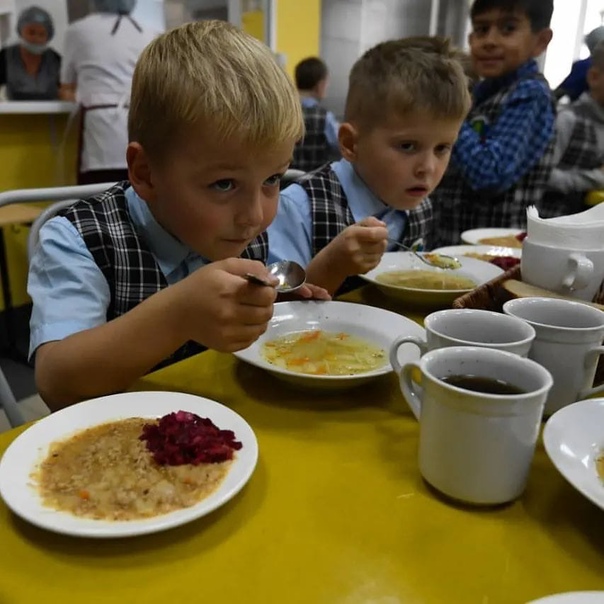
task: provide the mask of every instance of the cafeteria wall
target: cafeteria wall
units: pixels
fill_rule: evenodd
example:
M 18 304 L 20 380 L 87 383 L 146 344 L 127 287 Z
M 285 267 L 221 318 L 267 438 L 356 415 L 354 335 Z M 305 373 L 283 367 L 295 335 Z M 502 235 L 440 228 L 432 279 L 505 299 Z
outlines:
M 265 40 L 267 28 L 265 23 L 266 13 L 260 2 L 250 2 L 249 9 L 243 11 L 241 17 L 241 25 L 243 30 L 268 44 L 278 55 L 288 73 L 293 77 L 296 64 L 303 59 L 310 56 L 318 56 L 320 52 L 321 14 L 321 0 L 272 0 L 274 31 L 273 40 Z

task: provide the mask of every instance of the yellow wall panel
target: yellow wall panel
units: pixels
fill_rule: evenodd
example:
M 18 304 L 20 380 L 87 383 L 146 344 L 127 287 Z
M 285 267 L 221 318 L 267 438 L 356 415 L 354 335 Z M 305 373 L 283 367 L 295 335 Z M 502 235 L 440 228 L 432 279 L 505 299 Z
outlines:
M 321 0 L 276 0 L 276 51 L 285 55 L 287 72 L 293 77 L 295 66 L 301 60 L 310 56 L 318 56 L 320 49 L 321 7 Z
M 264 41 L 264 13 L 260 10 L 244 12 L 241 17 L 241 28 L 247 33 L 253 36 L 259 40 Z
M 46 115 L 0 114 L 0 192 L 16 189 L 48 187 L 75 184 L 77 141 L 77 128 L 74 127 L 67 137 L 67 142 L 62 152 L 60 146 L 67 123 L 67 114 Z M 26 247 L 29 230 L 26 226 L 4 227 L 4 233 L 13 306 L 23 305 L 29 301 L 26 291 L 28 264 Z M 4 307 L 3 300 L 0 308 Z

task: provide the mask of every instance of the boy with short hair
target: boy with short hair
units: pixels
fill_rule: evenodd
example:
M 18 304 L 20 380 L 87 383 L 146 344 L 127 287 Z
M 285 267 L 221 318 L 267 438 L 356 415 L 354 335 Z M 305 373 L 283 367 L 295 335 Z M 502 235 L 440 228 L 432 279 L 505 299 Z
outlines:
M 584 202 L 585 195 L 590 191 L 604 188 L 604 42 L 600 42 L 593 50 L 590 67 L 587 73 L 587 79 L 589 91 L 581 95 L 577 101 L 559 112 L 556 121 L 556 141 L 554 155 L 554 166 L 549 183 L 549 189 L 538 208 L 541 216 L 546 218 L 576 213 L 585 209 Z
M 540 73 L 535 59 L 545 51 L 552 37 L 550 26 L 554 0 L 475 0 L 471 9 L 472 31 L 469 37 L 471 53 L 478 76 L 484 79 L 475 87 L 473 107 L 460 132 L 447 173 L 433 196 L 437 219 L 437 245 L 457 244 L 464 230 L 485 227 L 525 228 L 526 223 L 526 207 L 540 203 L 551 173 L 555 112 L 553 98 L 547 82 Z
M 36 380 L 39 392 L 52 409 L 87 398 L 119 391 L 167 358 L 180 359 L 207 347 L 226 352 L 246 348 L 264 332 L 272 315 L 275 289 L 251 284 L 244 277 L 248 272 L 267 278 L 265 230 L 276 212 L 280 176 L 287 170 L 295 142 L 304 131 L 297 91 L 264 45 L 225 22 L 205 21 L 184 25 L 157 38 L 143 51 L 135 71 L 130 102 L 128 160 L 130 182 L 121 182 L 100 196 L 79 202 L 45 224 L 40 233 L 40 244 L 32 260 L 28 287 L 33 300 L 30 349 L 36 358 Z
M 323 108 L 320 103 L 325 97 L 329 76 L 327 66 L 319 57 L 309 57 L 298 63 L 295 69 L 295 79 L 301 101 L 305 125 L 305 137 L 296 144 L 291 168 L 302 170 L 307 172 L 318 168 L 327 162 L 339 157 L 339 149 L 338 136 L 339 124 L 332 112 Z
M 340 127 L 339 138 L 343 159 L 325 166 L 282 191 L 277 217 L 269 229 L 269 256 L 271 260 L 284 259 L 295 260 L 307 267 L 308 279 L 334 293 L 348 277 L 365 273 L 377 265 L 386 249 L 399 249 L 394 243 L 388 244 L 388 239 L 410 246 L 419 240 L 429 243 L 432 226 L 432 208 L 428 196 L 437 185 L 448 164 L 450 152 L 470 105 L 467 81 L 456 51 L 442 38 L 419 37 L 384 42 L 367 51 L 354 65 L 350 75 L 344 122 Z

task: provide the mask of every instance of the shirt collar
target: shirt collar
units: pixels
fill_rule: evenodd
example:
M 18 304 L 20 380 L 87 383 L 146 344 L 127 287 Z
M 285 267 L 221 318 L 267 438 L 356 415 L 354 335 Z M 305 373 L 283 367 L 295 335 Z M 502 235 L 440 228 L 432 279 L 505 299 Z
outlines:
M 132 187 L 128 187 L 125 193 L 130 215 L 139 236 L 145 241 L 156 260 L 163 274 L 167 277 L 185 261 L 194 256 L 199 256 L 165 230 L 156 220 L 152 214 L 146 202 L 139 197 Z
M 349 208 L 356 223 L 357 222 L 368 216 L 382 215 L 386 212 L 392 209 L 381 201 L 367 186 L 357 173 L 351 163 L 344 158 L 331 164 L 332 168 L 339 180 L 347 200 Z
M 318 100 L 312 97 L 301 97 L 301 102 L 302 106 L 307 108 L 316 106 L 319 104 Z
M 479 103 L 500 91 L 516 81 L 535 74 L 539 73 L 539 68 L 537 63 L 534 59 L 530 59 L 513 72 L 504 75 L 498 78 L 489 78 L 482 81 L 477 84 L 474 90 L 475 104 Z

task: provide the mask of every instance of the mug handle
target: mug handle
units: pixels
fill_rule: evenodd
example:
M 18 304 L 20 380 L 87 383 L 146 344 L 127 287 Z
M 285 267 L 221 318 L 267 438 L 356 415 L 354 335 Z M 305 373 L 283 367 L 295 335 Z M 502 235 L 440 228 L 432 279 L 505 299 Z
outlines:
M 593 272 L 594 266 L 592 261 L 582 254 L 578 253 L 571 253 L 568 258 L 568 263 L 570 271 L 564 278 L 562 282 L 563 286 L 571 290 L 579 290 L 583 289 L 589 285 Z
M 420 355 L 424 355 L 427 351 L 427 343 L 419 337 L 413 336 L 401 336 L 394 341 L 390 349 L 390 363 L 397 374 L 400 374 L 402 370 L 402 366 L 398 359 L 398 351 L 401 345 L 408 343 L 416 344 L 420 350 Z
M 424 392 L 423 388 L 413 380 L 413 372 L 421 371 L 420 366 L 416 361 L 403 366 L 400 379 L 401 389 L 404 396 L 411 410 L 418 421 L 420 420 L 423 396 Z
M 581 400 L 589 397 L 595 394 L 604 392 L 604 384 L 596 387 L 591 388 L 587 388 L 579 392 L 577 400 Z M 600 346 L 592 349 L 587 352 L 585 359 L 585 366 L 592 362 L 594 355 L 596 358 L 596 362 L 598 357 L 604 353 L 604 346 Z

